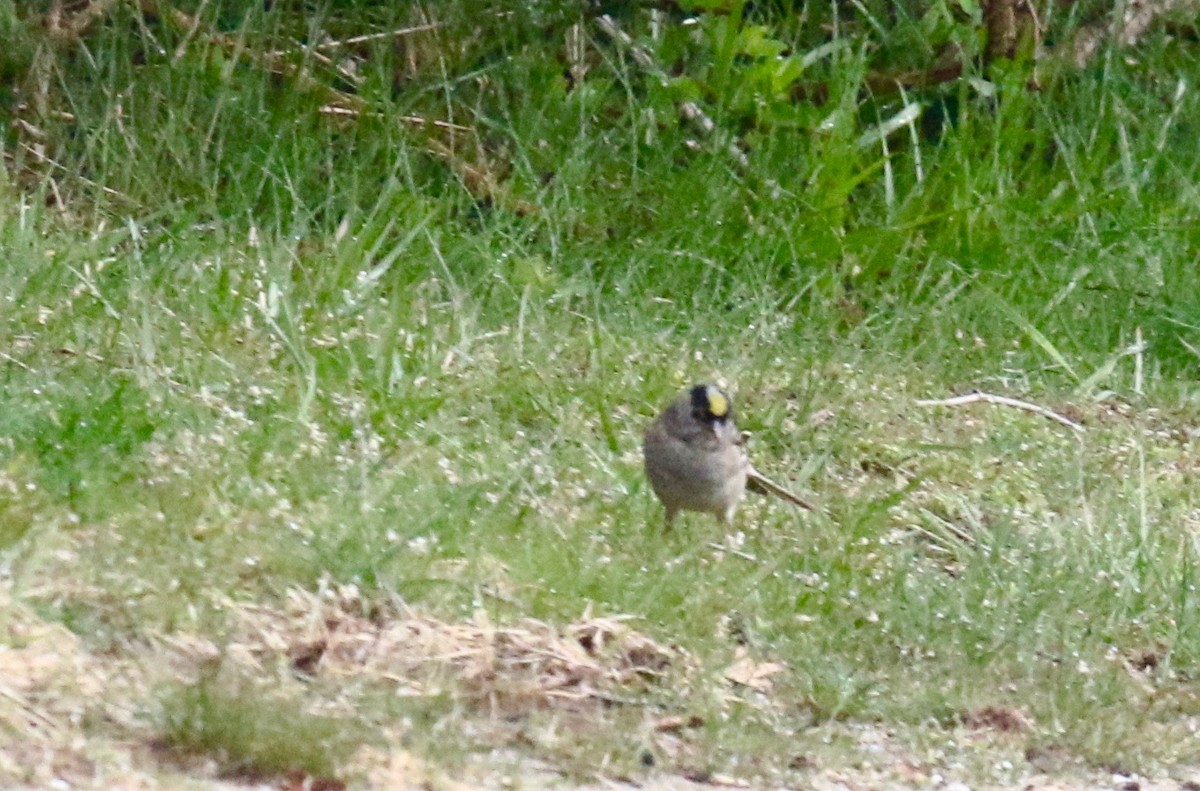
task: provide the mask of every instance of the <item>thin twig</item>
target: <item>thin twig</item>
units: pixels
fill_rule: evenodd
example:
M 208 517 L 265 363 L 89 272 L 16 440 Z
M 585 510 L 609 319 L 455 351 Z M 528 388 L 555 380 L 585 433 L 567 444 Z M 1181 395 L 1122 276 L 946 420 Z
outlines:
M 926 508 L 921 508 L 920 512 L 928 518 L 942 526 L 956 538 L 963 543 L 972 547 L 976 545 L 976 539 L 967 531 Z M 914 526 L 928 535 L 933 536 L 933 532 L 919 526 Z
M 363 43 L 375 40 L 400 37 L 414 33 L 438 29 L 443 25 L 437 22 L 401 29 L 377 33 L 360 35 L 344 39 L 324 42 L 316 45 L 315 49 L 326 50 Z
M 930 530 L 918 524 L 911 524 L 907 526 L 910 531 L 917 533 L 925 537 L 931 544 L 931 550 L 949 555 L 953 552 L 947 545 L 946 537 L 937 534 Z
M 420 127 L 431 126 L 435 128 L 464 133 L 474 133 L 475 130 L 471 127 L 440 120 L 426 118 L 411 115 L 409 116 L 400 116 L 394 119 L 410 126 Z
M 731 554 L 745 560 L 755 563 L 760 563 L 759 559 L 753 555 L 716 542 L 708 542 L 708 547 Z
M 925 407 L 948 406 L 961 406 L 979 402 L 1016 408 L 1037 414 L 1080 432 L 1085 430 L 1084 426 L 1062 415 L 1044 407 L 1032 403 L 1009 397 L 977 391 L 968 394 L 945 399 L 919 400 L 913 401 L 916 406 Z
M 28 372 L 32 372 L 32 368 L 9 354 L 4 352 L 0 352 L 0 359 L 15 365 Z
M 273 50 L 266 53 L 267 57 L 281 57 L 300 52 L 326 51 L 382 39 L 399 38 L 414 33 L 440 29 L 443 23 L 435 22 L 412 27 L 376 33 L 360 35 L 338 40 L 331 40 L 312 45 L 299 45 L 295 47 Z

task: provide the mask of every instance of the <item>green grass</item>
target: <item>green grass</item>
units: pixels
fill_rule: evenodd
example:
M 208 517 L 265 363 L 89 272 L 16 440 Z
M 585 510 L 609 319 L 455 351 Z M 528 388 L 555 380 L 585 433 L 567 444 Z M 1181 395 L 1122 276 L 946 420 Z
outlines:
M 62 169 L 43 168 L 6 137 L 14 161 L 0 201 L 0 388 L 0 544 L 14 585 L 46 618 L 63 621 L 101 655 L 163 633 L 223 635 L 229 600 L 277 607 L 289 589 L 355 584 L 368 602 L 398 602 L 447 620 L 537 618 L 564 625 L 586 612 L 633 615 L 635 627 L 696 660 L 684 683 L 652 692 L 648 711 L 694 713 L 702 720 L 675 757 L 640 730 L 641 709 L 608 711 L 593 728 L 557 728 L 554 712 L 535 712 L 520 745 L 581 775 L 640 772 L 645 749 L 661 767 L 773 776 L 795 772 L 797 753 L 853 763 L 844 728 L 881 723 L 914 751 L 952 742 L 969 713 L 992 705 L 1022 712 L 1032 727 L 1012 737 L 1028 749 L 1060 749 L 1094 767 L 1155 767 L 1200 759 L 1189 725 L 1200 707 L 1190 686 L 1200 669 L 1196 592 L 1196 358 L 1200 343 L 1194 90 L 1197 60 L 1164 37 L 1089 71 L 1053 75 L 1040 93 L 998 80 L 996 98 L 953 85 L 921 100 L 953 102 L 955 119 L 933 136 L 892 136 L 889 157 L 854 141 L 897 106 L 858 98 L 863 62 L 847 48 L 816 67 L 844 81 L 810 129 L 758 128 L 746 134 L 749 170 L 739 173 L 719 144 L 695 152 L 650 79 L 600 40 L 586 81 L 569 92 L 553 47 L 522 23 L 440 50 L 416 35 L 397 50 L 370 45 L 360 92 L 380 115 L 339 121 L 318 112 L 323 99 L 207 41 L 163 27 L 141 30 L 124 7 L 88 39 L 93 64 L 61 55 L 47 101 L 74 114 L 40 118 Z M 680 386 L 716 377 L 730 384 L 758 466 L 824 505 L 825 514 L 805 516 L 757 499 L 742 508 L 734 537 L 693 515 L 668 534 L 640 470 L 640 430 Z M 183 750 L 217 752 L 228 771 L 281 772 L 339 727 L 301 714 L 310 702 L 263 703 L 200 686 L 167 695 L 160 736 Z M 466 162 L 493 162 L 508 194 L 537 206 L 525 215 L 477 198 L 427 144 L 432 134 L 388 120 L 411 113 L 469 126 L 457 150 Z M 920 408 L 913 401 L 978 388 L 1081 414 L 1088 430 L 1080 436 L 1033 415 L 996 407 Z M 283 11 L 241 21 L 214 9 L 211 23 L 263 50 L 296 23 Z M 742 642 L 753 657 L 787 666 L 767 696 L 722 681 Z M 352 693 L 368 727 L 398 716 L 377 688 Z M 488 713 L 437 701 L 415 732 Z M 716 97 L 708 105 L 726 135 L 743 122 Z M 335 750 L 300 768 L 329 775 L 343 766 Z M 472 26 L 449 9 L 444 42 Z M 432 756 L 448 745 L 412 736 Z M 710 547 L 731 539 L 744 557 Z M 402 27 L 403 15 L 363 29 Z
M 295 770 L 317 777 L 330 777 L 354 749 L 373 740 L 370 731 L 360 722 L 348 716 L 320 715 L 306 709 L 294 693 L 257 690 L 253 681 L 219 678 L 220 672 L 210 673 L 191 685 L 162 693 L 160 718 L 161 746 L 181 762 L 200 756 L 215 759 L 219 775 L 257 780 Z

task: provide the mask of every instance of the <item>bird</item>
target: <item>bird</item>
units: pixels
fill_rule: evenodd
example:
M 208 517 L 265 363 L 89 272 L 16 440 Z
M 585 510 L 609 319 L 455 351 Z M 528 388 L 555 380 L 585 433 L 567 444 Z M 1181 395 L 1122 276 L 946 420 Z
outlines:
M 678 513 L 683 510 L 711 513 L 723 524 L 730 524 L 747 489 L 776 496 L 808 510 L 815 510 L 814 506 L 759 473 L 750 462 L 745 449 L 745 437 L 736 426 L 731 398 L 720 388 L 712 384 L 697 384 L 677 396 L 645 430 L 643 447 L 644 467 L 652 488 L 665 508 L 667 528 L 671 528 Z

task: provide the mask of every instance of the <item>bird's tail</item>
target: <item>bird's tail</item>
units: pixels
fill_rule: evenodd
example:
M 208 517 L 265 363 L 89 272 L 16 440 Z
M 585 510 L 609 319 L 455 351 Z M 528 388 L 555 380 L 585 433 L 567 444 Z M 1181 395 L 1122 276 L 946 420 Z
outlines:
M 747 483 L 747 488 L 758 493 L 773 495 L 809 511 L 817 511 L 816 507 L 812 504 L 764 476 L 753 468 L 748 472 Z

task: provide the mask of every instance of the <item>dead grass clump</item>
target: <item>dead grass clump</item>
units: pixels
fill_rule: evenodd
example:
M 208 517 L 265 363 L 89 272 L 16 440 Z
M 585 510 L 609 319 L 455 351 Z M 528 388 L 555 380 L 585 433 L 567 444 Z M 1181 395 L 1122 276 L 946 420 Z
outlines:
M 293 777 L 341 782 L 346 773 L 376 772 L 399 747 L 399 735 L 372 718 L 369 689 L 383 686 L 406 698 L 450 698 L 497 726 L 547 711 L 553 716 L 520 738 L 555 738 L 552 730 L 594 720 L 599 711 L 623 703 L 639 704 L 674 682 L 698 671 L 686 653 L 635 631 L 624 617 L 584 615 L 572 623 L 555 625 L 528 618 L 499 626 L 481 612 L 467 622 L 450 623 L 402 607 L 370 607 L 347 588 L 337 592 L 291 591 L 282 607 L 223 600 L 229 628 L 220 638 L 194 633 L 148 634 L 104 654 L 91 653 L 83 641 L 60 624 L 48 623 L 3 595 L 0 667 L 0 779 L 42 786 L 59 780 L 86 785 L 103 776 L 142 777 L 124 767 L 135 753 L 161 771 L 219 781 Z M 512 734 L 496 731 L 501 744 Z
M 104 704 L 100 694 L 105 686 L 103 678 L 90 663 L 80 640 L 62 625 L 44 621 L 30 609 L 14 600 L 7 589 L 0 589 L 0 779 L 36 785 L 87 779 L 93 772 L 92 762 L 79 744 L 82 734 L 81 724 L 92 710 Z
M 505 717 L 540 709 L 613 702 L 651 687 L 686 660 L 681 650 L 664 646 L 629 627 L 621 616 L 594 617 L 588 614 L 563 628 L 525 617 L 512 625 L 496 625 L 482 612 L 469 622 L 450 623 L 402 608 L 386 616 L 363 614 L 361 604 L 353 595 L 325 596 L 294 590 L 282 611 L 257 605 L 231 604 L 237 633 L 233 641 L 239 653 L 255 663 L 269 664 L 284 657 L 298 673 L 329 678 L 365 677 L 392 682 L 406 695 L 429 696 L 450 693 Z

